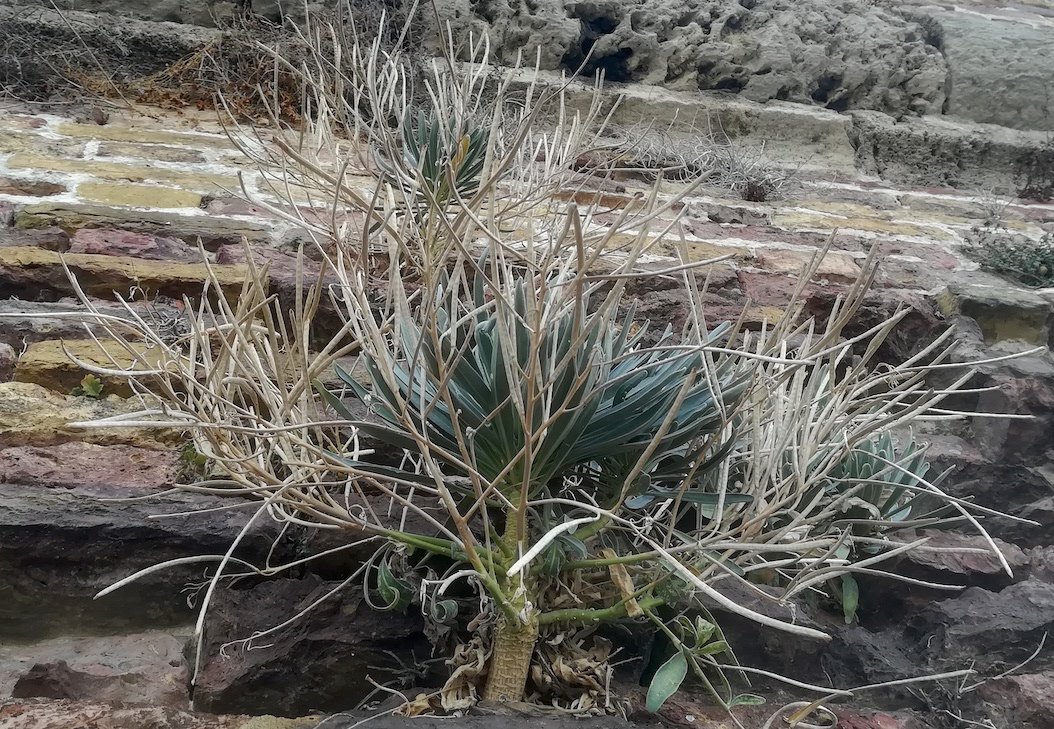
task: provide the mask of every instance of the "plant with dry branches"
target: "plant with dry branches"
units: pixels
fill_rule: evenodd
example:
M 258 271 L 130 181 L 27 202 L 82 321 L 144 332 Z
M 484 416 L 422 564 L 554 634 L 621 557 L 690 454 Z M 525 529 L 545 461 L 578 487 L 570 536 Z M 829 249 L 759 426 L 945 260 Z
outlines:
M 262 519 L 339 532 L 350 546 L 375 543 L 377 552 L 341 585 L 359 584 L 378 609 L 419 610 L 452 670 L 436 701 L 445 710 L 465 710 L 479 700 L 540 702 L 584 712 L 609 710 L 613 646 L 602 626 L 617 623 L 652 629 L 668 641 L 673 656 L 654 674 L 647 703 L 657 709 L 691 674 L 726 708 L 757 699 L 739 688 L 754 669 L 738 664 L 711 611 L 715 606 L 774 630 L 825 639 L 817 630 L 774 619 L 728 598 L 722 588 L 734 582 L 766 599 L 790 600 L 807 592 L 826 591 L 856 574 L 885 574 L 884 561 L 927 544 L 904 530 L 959 520 L 983 532 L 977 517 L 991 511 L 943 493 L 912 445 L 896 446 L 892 434 L 920 419 L 955 417 L 940 402 L 967 382 L 970 372 L 941 390 L 927 385 L 927 374 L 949 367 L 949 333 L 896 367 L 876 364 L 875 353 L 905 313 L 853 337 L 846 332 L 875 274 L 874 258 L 822 324 L 802 316 L 804 282 L 815 275 L 825 250 L 808 266 L 783 318 L 758 329 L 709 321 L 701 303 L 707 261 L 656 265 L 650 252 L 679 225 L 675 210 L 694 185 L 668 197 L 657 180 L 651 194 L 604 227 L 594 221 L 594 206 L 562 202 L 569 187 L 587 185 L 572 163 L 600 137 L 605 120 L 599 88 L 589 109 L 572 113 L 562 87 L 520 86 L 487 63 L 486 40 L 471 45 L 476 64 L 456 65 L 453 50 L 435 63 L 426 89 L 433 116 L 457 130 L 478 119 L 487 130 L 477 179 L 460 185 L 457 145 L 437 145 L 428 168 L 407 166 L 397 178 L 375 161 L 423 160 L 405 148 L 416 139 L 397 123 L 411 118 L 406 66 L 397 53 L 340 38 L 338 28 L 315 25 L 304 31 L 319 55 L 297 68 L 313 112 L 297 135 L 280 127 L 231 130 L 260 167 L 272 192 L 255 200 L 313 234 L 325 272 L 302 286 L 292 311 L 268 293 L 266 270 L 253 265 L 240 292 L 223 291 L 215 278 L 196 301 L 187 300 L 188 332 L 164 337 L 130 309 L 127 318 L 107 317 L 84 296 L 87 318 L 134 361 L 133 367 L 81 365 L 98 375 L 126 377 L 145 405 L 141 413 L 77 425 L 185 428 L 219 475 L 179 487 L 258 503 L 243 532 Z M 691 311 L 685 328 L 652 339 L 624 295 L 627 283 L 645 276 L 680 279 Z M 200 606 L 199 641 L 213 595 L 225 579 L 245 574 L 277 574 L 303 562 L 257 567 L 234 557 L 237 541 L 218 563 Z M 312 349 L 312 325 L 324 302 L 342 316 L 339 333 Z M 339 373 L 345 387 L 330 391 L 318 383 L 339 359 L 355 353 L 357 366 Z M 757 589 L 753 577 L 768 573 L 779 597 Z M 793 682 L 831 698 L 851 693 Z M 915 510 L 922 496 L 938 506 Z

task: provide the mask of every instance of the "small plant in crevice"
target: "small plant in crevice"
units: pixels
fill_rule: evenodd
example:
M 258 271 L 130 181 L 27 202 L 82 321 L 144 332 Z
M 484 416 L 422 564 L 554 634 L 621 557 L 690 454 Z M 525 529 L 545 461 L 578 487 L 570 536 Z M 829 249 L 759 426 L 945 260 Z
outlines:
M 765 202 L 785 196 L 797 183 L 798 169 L 778 164 L 765 155 L 764 145 L 751 147 L 733 141 L 716 148 L 716 171 L 715 175 L 717 182 L 739 195 L 744 200 L 750 202 Z
M 1013 202 L 1013 198 L 1001 195 L 992 189 L 985 189 L 978 192 L 976 199 L 976 204 L 982 215 L 982 221 L 981 226 L 985 228 L 993 228 L 1005 229 L 1006 215 L 1007 210 Z
M 104 388 L 104 383 L 94 374 L 89 373 L 84 376 L 78 385 L 71 390 L 70 395 L 95 399 L 101 398 Z
M 612 140 L 592 151 L 588 159 L 582 162 L 583 168 L 596 172 L 618 172 L 637 176 L 649 182 L 661 178 L 690 183 L 704 178 L 708 184 L 723 187 L 748 202 L 765 202 L 783 197 L 798 184 L 798 168 L 776 162 L 765 154 L 765 144 L 753 145 L 730 139 L 722 132 L 698 128 L 675 134 L 667 129 L 638 125 L 627 129 L 619 130 Z
M 834 548 L 835 559 L 858 562 L 881 553 L 881 545 L 892 534 L 907 527 L 914 529 L 947 527 L 958 523 L 949 505 L 933 497 L 932 489 L 938 488 L 951 470 L 933 474 L 926 458 L 927 447 L 918 443 L 910 435 L 905 443 L 897 445 L 891 432 L 884 432 L 857 445 L 829 474 L 827 481 L 805 499 L 818 513 L 824 513 L 828 520 L 823 530 L 845 529 L 846 541 Z M 854 621 L 859 604 L 859 588 L 853 573 L 847 573 L 830 588 L 841 605 L 846 624 Z M 828 507 L 833 503 L 842 504 L 836 511 Z
M 377 154 L 377 163 L 389 183 L 411 191 L 425 209 L 446 209 L 455 199 L 471 197 L 478 189 L 487 146 L 488 131 L 485 127 L 467 122 L 458 123 L 456 119 L 445 120 L 419 110 L 416 116 L 409 111 L 404 114 L 401 125 L 402 133 L 401 157 L 390 160 L 382 154 Z
M 1043 287 L 1054 286 L 1054 233 L 1047 233 L 1038 240 L 1000 228 L 979 226 L 970 230 L 965 237 L 964 251 L 985 269 L 1031 287 Z

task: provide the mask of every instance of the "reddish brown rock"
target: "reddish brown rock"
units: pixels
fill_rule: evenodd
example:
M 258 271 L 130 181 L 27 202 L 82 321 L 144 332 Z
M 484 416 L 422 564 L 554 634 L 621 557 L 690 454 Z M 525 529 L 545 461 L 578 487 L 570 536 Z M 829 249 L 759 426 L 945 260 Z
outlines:
M 70 239 L 68 234 L 59 227 L 48 227 L 34 230 L 23 230 L 15 228 L 0 228 L 0 246 L 5 247 L 30 246 L 52 251 L 64 252 L 69 249 Z
M 178 453 L 122 445 L 106 446 L 77 442 L 68 442 L 45 447 L 21 446 L 0 449 L 0 483 L 19 484 L 41 488 L 68 488 L 74 483 L 92 492 L 102 494 L 113 489 L 139 491 L 145 494 L 170 486 L 177 481 L 182 465 Z
M 277 296 L 283 311 L 291 311 L 296 305 L 298 256 L 270 248 L 252 247 L 252 257 L 258 267 L 267 267 L 270 293 Z M 342 320 L 328 296 L 323 296 L 318 310 L 312 322 L 312 345 L 323 347 L 329 337 L 333 336 L 342 326 Z M 216 254 L 216 263 L 247 268 L 247 255 L 245 245 L 220 246 Z M 317 282 L 322 272 L 322 264 L 307 257 L 306 252 L 300 263 L 303 276 L 302 282 L 305 289 Z M 335 282 L 337 278 L 328 272 L 323 279 L 328 282 Z
M 253 247 L 252 252 L 253 259 L 257 266 L 267 266 L 272 285 L 284 289 L 295 285 L 298 263 L 296 256 L 269 248 L 261 248 Z M 221 264 L 245 265 L 248 259 L 245 245 L 224 245 L 216 251 L 216 262 Z M 305 257 L 302 263 L 305 282 L 309 284 L 316 280 L 322 270 L 320 264 Z
M 1049 729 L 1054 726 L 1054 672 L 1047 671 L 1040 673 L 1014 675 L 984 683 L 978 690 L 983 698 L 993 705 L 993 712 L 1004 716 L 1005 726 L 1017 729 Z
M 20 196 L 45 197 L 64 193 L 68 189 L 63 185 L 44 181 L 17 179 L 19 178 L 0 177 L 0 194 Z
M 787 304 L 798 282 L 796 277 L 779 273 L 740 271 L 738 277 L 740 286 L 744 295 L 757 305 L 782 307 Z M 807 296 L 818 288 L 811 284 L 805 287 L 805 292 Z M 841 290 L 839 286 L 826 286 L 823 290 Z
M 979 554 L 974 552 L 914 550 L 906 554 L 898 568 L 898 572 L 921 579 L 938 583 L 985 587 L 989 589 L 997 589 L 1028 576 L 1030 563 L 1029 555 L 1015 545 L 996 539 L 996 545 L 1013 572 L 1013 576 L 1007 574 L 996 557 L 990 553 Z M 948 532 L 930 532 L 919 535 L 930 538 L 925 547 L 934 549 L 967 550 L 988 549 L 988 544 L 982 537 Z
M 97 254 L 116 256 L 129 256 L 142 259 L 163 260 L 174 260 L 192 262 L 199 262 L 202 258 L 201 253 L 182 240 L 149 234 L 117 229 L 99 228 L 95 229 L 81 229 L 75 232 L 68 251 L 72 253 Z

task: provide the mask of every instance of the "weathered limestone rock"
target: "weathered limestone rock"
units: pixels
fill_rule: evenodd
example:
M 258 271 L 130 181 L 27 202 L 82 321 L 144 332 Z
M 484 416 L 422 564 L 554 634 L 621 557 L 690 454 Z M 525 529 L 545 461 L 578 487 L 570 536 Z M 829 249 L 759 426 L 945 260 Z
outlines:
M 105 342 L 101 348 L 94 340 L 50 340 L 31 344 L 19 359 L 14 374 L 14 381 L 33 383 L 61 393 L 70 393 L 89 372 L 78 366 L 70 356 L 88 364 L 106 368 L 118 367 L 143 369 L 156 367 L 161 359 L 157 350 L 145 345 L 132 345 L 133 353 L 115 342 Z M 126 379 L 99 375 L 105 393 L 128 397 L 132 395 L 132 391 Z
M 157 72 L 190 53 L 215 36 L 216 31 L 192 26 L 179 26 L 168 23 L 145 23 L 135 18 L 137 14 L 127 12 L 132 8 L 139 10 L 146 6 L 138 2 L 124 3 L 111 1 L 59 3 L 59 13 L 52 9 L 51 3 L 15 0 L 0 6 L 0 22 L 11 35 L 46 40 L 57 49 L 65 47 L 82 51 L 86 46 L 101 65 L 121 79 L 131 76 L 142 76 Z M 35 59 L 24 59 L 28 62 L 22 73 L 38 74 L 55 73 L 54 69 Z M 81 11 L 94 10 L 114 13 L 102 17 Z M 173 20 L 178 18 L 153 16 L 152 20 Z M 185 4 L 180 2 L 167 2 L 171 6 Z M 18 5 L 36 5 L 29 8 Z
M 32 247 L 0 248 L 0 295 L 35 300 L 48 299 L 53 300 L 75 293 L 62 263 L 67 266 L 87 295 L 111 299 L 116 291 L 127 299 L 133 288 L 156 295 L 178 298 L 183 296 L 200 297 L 209 273 L 204 264 L 162 261 L 150 261 L 128 257 L 92 254 L 69 254 L 64 256 Z M 243 266 L 216 266 L 211 267 L 225 296 L 233 297 L 239 294 L 247 271 Z
M 187 628 L 179 635 L 161 631 L 99 637 L 63 637 L 27 645 L 0 644 L 0 695 L 18 698 L 42 698 L 98 701 L 115 704 L 157 706 L 188 709 L 187 672 L 181 653 L 191 628 Z
M 853 111 L 848 133 L 855 150 L 858 171 L 900 184 L 933 186 L 944 185 L 963 188 L 990 189 L 1000 193 L 1018 193 L 1022 173 L 1038 155 L 1044 154 L 1050 142 L 1047 133 L 1018 131 L 993 125 L 963 124 L 946 118 L 932 117 L 896 120 L 887 115 L 864 111 Z
M 942 39 L 941 49 L 947 61 L 949 76 L 945 113 L 952 116 L 1019 129 L 1054 130 L 1054 98 L 1049 91 L 1054 85 L 1054 65 L 1048 61 L 1054 57 L 1054 21 L 1038 25 L 1009 18 L 996 18 L 982 14 L 933 9 L 925 12 L 940 26 Z
M 836 110 L 875 109 L 894 114 L 939 112 L 944 99 L 945 66 L 942 54 L 920 24 L 881 7 L 856 0 L 836 2 L 788 0 L 693 0 L 689 1 L 595 0 L 566 3 L 551 0 L 525 5 L 501 0 L 476 4 L 455 0 L 440 4 L 441 15 L 462 25 L 471 24 L 489 31 L 500 60 L 511 65 L 519 51 L 532 60 L 540 49 L 542 69 L 577 68 L 588 56 L 585 71 L 603 69 L 608 80 L 736 92 L 756 102 L 777 99 L 825 106 Z
M 158 448 L 178 437 L 174 433 L 163 430 L 146 431 L 127 428 L 78 429 L 71 427 L 70 423 L 94 420 L 135 411 L 142 408 L 138 403 L 112 396 L 97 399 L 64 395 L 33 384 L 21 382 L 0 383 L 0 447 L 31 445 L 49 445 L 75 440 L 99 444 L 120 444 Z
M 991 344 L 1006 340 L 1017 340 L 1033 344 L 1046 345 L 1051 336 L 1051 326 L 1054 309 L 1050 303 L 1037 293 L 1011 284 L 993 275 L 977 272 L 959 273 L 937 299 L 943 313 L 948 316 L 961 315 L 976 320 L 987 344 Z
M 202 195 L 184 190 L 154 185 L 139 185 L 99 182 L 79 184 L 77 191 L 79 196 L 86 200 L 112 205 L 155 208 L 197 208 L 200 204 Z
M 120 500 L 151 495 L 173 486 L 182 465 L 177 452 L 67 443 L 46 448 L 10 448 L 0 451 L 0 500 L 6 506 L 0 513 L 0 584 L 5 586 L 5 599 L 0 605 L 0 643 L 21 642 L 68 634 L 93 635 L 186 625 L 195 617 L 184 589 L 197 590 L 206 568 L 216 566 L 216 559 L 176 566 L 147 576 L 100 599 L 92 599 L 101 590 L 143 568 L 177 558 L 204 555 L 223 555 L 258 506 L 249 500 L 245 507 L 180 516 L 174 514 L 237 504 L 224 498 L 179 492 L 154 500 Z M 259 519 L 234 554 L 241 558 L 262 564 L 279 530 L 268 518 Z M 275 553 L 278 560 L 287 552 L 279 545 Z

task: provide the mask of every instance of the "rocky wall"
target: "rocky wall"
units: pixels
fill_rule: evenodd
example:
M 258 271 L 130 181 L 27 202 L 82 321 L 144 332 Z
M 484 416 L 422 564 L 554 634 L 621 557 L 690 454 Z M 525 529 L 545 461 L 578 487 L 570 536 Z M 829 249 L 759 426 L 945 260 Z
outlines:
M 250 719 L 188 715 L 189 704 L 221 713 L 295 715 L 346 708 L 353 693 L 348 683 L 368 666 L 376 679 L 421 675 L 421 628 L 413 619 L 377 621 L 349 592 L 327 610 L 252 648 L 236 642 L 276 623 L 283 606 L 305 604 L 343 578 L 347 564 L 329 562 L 303 574 L 264 583 L 244 582 L 218 595 L 198 683 L 190 690 L 184 646 L 204 575 L 201 565 L 189 565 L 98 601 L 91 599 L 102 587 L 154 561 L 220 552 L 247 517 L 234 510 L 201 518 L 149 519 L 149 513 L 208 507 L 208 498 L 187 494 L 166 502 L 112 502 L 114 496 L 145 495 L 173 484 L 186 466 L 178 434 L 72 429 L 69 422 L 124 412 L 130 405 L 116 383 L 107 381 L 99 400 L 71 394 L 83 374 L 65 355 L 100 356 L 85 331 L 70 322 L 40 320 L 32 315 L 69 309 L 72 290 L 62 268 L 62 255 L 104 311 L 118 312 L 114 297 L 137 288 L 164 299 L 134 304 L 142 316 L 179 317 L 172 299 L 197 293 L 205 276 L 198 239 L 219 278 L 234 287 L 244 274 L 243 237 L 252 242 L 251 255 L 270 264 L 270 287 L 281 297 L 295 285 L 297 229 L 231 194 L 239 174 L 252 195 L 267 195 L 258 178 L 207 115 L 146 109 L 135 117 L 117 111 L 103 124 L 10 107 L 0 114 L 0 298 L 0 529 L 0 727 L 16 729 L 76 722 L 100 702 L 123 702 L 127 707 L 105 713 L 107 729 L 149 719 L 159 727 L 248 727 Z M 861 259 L 877 247 L 882 263 L 874 290 L 859 318 L 862 328 L 881 322 L 900 306 L 911 311 L 880 356 L 902 359 L 954 322 L 963 359 L 994 357 L 1039 346 L 1028 358 L 985 365 L 976 376 L 978 391 L 953 404 L 966 409 L 1029 415 L 1025 420 L 978 419 L 922 429 L 937 463 L 953 468 L 948 490 L 1036 522 L 991 520 L 988 525 L 1014 573 L 1006 576 L 990 557 L 937 552 L 907 558 L 899 567 L 910 576 L 962 586 L 951 594 L 861 579 L 860 623 L 845 627 L 840 616 L 802 605 L 793 618 L 834 633 L 831 645 L 762 636 L 730 615 L 718 614 L 743 662 L 847 686 L 960 667 L 971 660 L 984 675 L 994 675 L 1027 658 L 1054 624 L 1054 439 L 1054 360 L 1046 346 L 1054 337 L 1054 295 L 1016 286 L 982 271 L 961 252 L 966 235 L 986 216 L 983 199 L 953 188 L 899 184 L 855 172 L 854 149 L 839 114 L 733 100 L 711 110 L 741 120 L 744 139 L 783 126 L 784 145 L 812 143 L 827 149 L 778 200 L 748 203 L 718 187 L 702 188 L 687 201 L 682 224 L 689 257 L 700 259 L 729 254 L 732 259 L 712 269 L 705 307 L 710 319 L 736 317 L 745 306 L 748 327 L 780 317 L 798 271 L 836 230 L 835 243 L 808 289 L 811 309 L 821 311 L 859 274 Z M 1046 729 L 1052 722 L 1050 654 L 1043 654 L 1016 673 L 959 698 L 933 688 L 918 698 L 904 691 L 844 710 L 847 727 L 920 729 L 946 708 L 1020 729 Z M 630 288 L 641 316 L 679 325 L 689 308 L 677 290 L 651 278 Z M 1006 227 L 1033 240 L 1054 229 L 1054 205 L 1015 199 L 1002 211 Z M 663 718 L 680 725 L 723 727 L 702 696 L 687 695 L 672 703 Z M 645 183 L 631 176 L 599 188 L 607 208 L 631 207 Z M 280 556 L 309 554 L 326 547 L 293 533 L 276 545 Z M 242 545 L 246 559 L 264 556 L 274 535 L 261 531 Z M 974 536 L 933 535 L 935 546 L 977 546 Z M 658 244 L 656 263 L 674 266 L 672 246 Z M 665 90 L 661 109 L 684 98 Z
M 496 58 L 506 64 L 538 61 L 543 70 L 603 71 L 609 82 L 659 85 L 674 89 L 736 94 L 751 101 L 782 100 L 839 111 L 872 110 L 895 116 L 940 115 L 1020 129 L 1054 131 L 1054 65 L 1054 8 L 1048 0 L 1014 3 L 1007 0 L 965 0 L 959 3 L 913 0 L 539 0 L 440 0 L 436 8 L 443 22 L 451 22 L 462 42 L 471 34 L 489 33 Z M 224 25 L 249 11 L 272 20 L 302 20 L 304 3 L 269 0 L 169 0 L 147 3 L 124 0 L 67 0 L 58 4 L 61 9 L 107 13 L 125 20 L 167 21 L 202 26 Z M 352 0 L 353 13 L 376 21 L 382 10 L 403 18 L 410 4 L 402 0 Z M 436 34 L 431 12 L 420 12 L 415 22 L 425 49 Z M 23 9 L 52 5 L 42 0 L 5 0 L 1 4 Z M 311 3 L 316 10 L 332 6 L 332 1 Z

